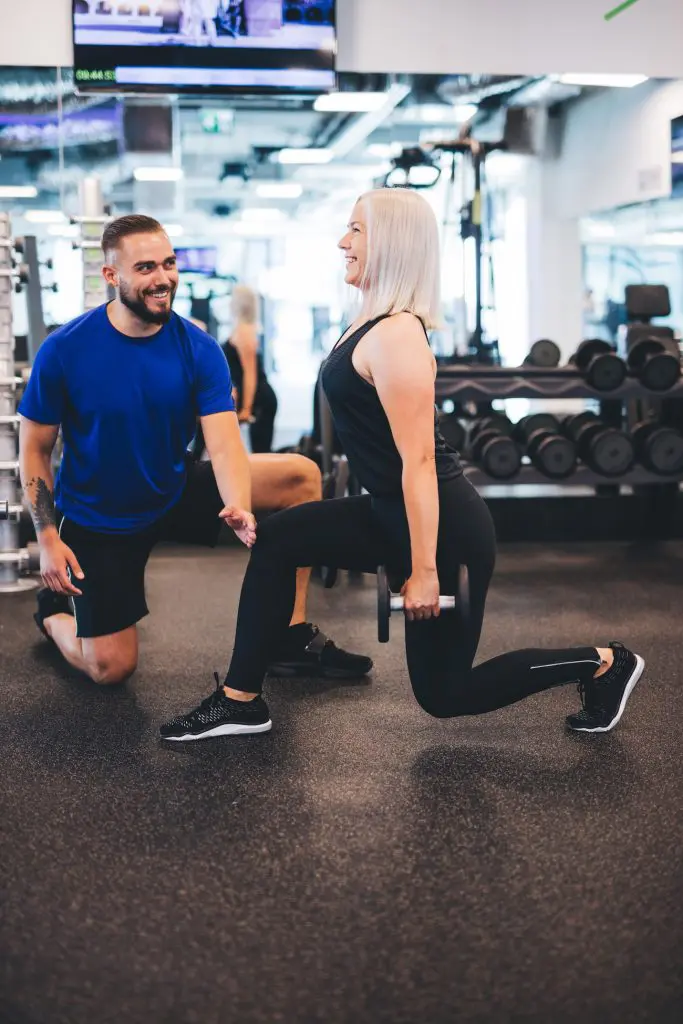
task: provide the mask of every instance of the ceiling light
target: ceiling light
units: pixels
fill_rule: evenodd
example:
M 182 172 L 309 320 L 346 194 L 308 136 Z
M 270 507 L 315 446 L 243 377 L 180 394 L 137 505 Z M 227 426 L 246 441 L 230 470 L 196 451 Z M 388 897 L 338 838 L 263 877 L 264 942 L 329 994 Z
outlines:
M 374 92 L 334 92 L 318 96 L 313 105 L 315 111 L 322 112 L 350 112 L 363 113 L 379 109 L 384 104 L 386 97 L 384 93 Z
M 164 225 L 164 230 L 169 238 L 173 238 L 178 237 L 184 234 L 184 230 L 182 225 L 173 223 Z
M 65 224 L 50 224 L 47 228 L 47 233 L 52 236 L 66 238 L 79 238 L 81 233 L 80 225 L 64 223 Z
M 36 198 L 38 191 L 35 186 L 0 186 L 0 198 Z
M 641 84 L 648 80 L 648 76 L 635 74 L 601 74 L 579 73 L 566 73 L 559 76 L 560 83 L 567 85 L 606 87 L 617 88 L 631 88 Z
M 243 208 L 240 215 L 243 222 L 260 223 L 279 221 L 283 219 L 284 213 L 280 210 L 276 208 L 259 207 Z
M 286 148 L 279 151 L 276 155 L 277 161 L 282 164 L 325 164 L 332 160 L 333 154 L 331 150 L 326 148 L 310 148 L 302 149 Z
M 339 159 L 344 158 L 359 145 L 365 142 L 380 125 L 392 114 L 395 109 L 410 92 L 410 86 L 394 83 L 384 95 L 382 106 L 375 110 L 367 112 L 355 120 L 335 138 L 331 145 L 334 155 Z
M 259 198 L 268 199 L 297 199 L 303 194 L 303 188 L 300 184 L 293 182 L 274 182 L 263 182 L 257 185 L 255 189 L 255 193 Z
M 170 167 L 139 167 L 134 170 L 134 179 L 141 182 L 174 182 L 183 178 L 183 170 L 179 167 Z
M 25 219 L 30 223 L 45 224 L 63 224 L 67 222 L 66 214 L 58 210 L 46 210 L 36 209 L 26 211 L 24 215 Z
M 585 226 L 586 233 L 592 240 L 605 239 L 616 238 L 616 229 L 613 224 L 593 221 L 588 221 Z
M 645 237 L 645 243 L 651 245 L 683 247 L 683 232 L 679 231 L 671 231 L 667 232 L 657 232 Z
M 380 159 L 390 159 L 400 154 L 402 147 L 400 143 L 372 143 L 367 146 L 365 151 L 366 155 Z

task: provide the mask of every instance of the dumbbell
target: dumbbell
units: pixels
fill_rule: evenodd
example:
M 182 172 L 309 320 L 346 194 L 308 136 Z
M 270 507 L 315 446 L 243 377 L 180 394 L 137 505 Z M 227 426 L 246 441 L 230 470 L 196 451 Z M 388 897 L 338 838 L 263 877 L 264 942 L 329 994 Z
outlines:
M 441 434 L 449 446 L 457 451 L 462 450 L 466 437 L 465 429 L 462 423 L 455 414 L 441 412 L 438 417 L 438 427 Z
M 495 414 L 476 421 L 471 429 L 469 437 L 469 451 L 472 461 L 480 465 L 485 472 L 495 479 L 510 479 L 518 473 L 521 465 L 521 453 L 518 446 L 512 438 L 512 425 L 505 415 Z
M 629 371 L 638 378 L 644 387 L 654 391 L 666 391 L 675 385 L 681 375 L 680 357 L 667 348 L 658 338 L 645 338 L 634 345 L 628 352 L 627 361 Z
M 589 339 L 581 343 L 569 362 L 575 365 L 584 377 L 589 385 L 600 391 L 611 391 L 621 387 L 627 375 L 627 366 L 608 342 L 600 339 Z
M 683 470 L 683 433 L 671 427 L 665 426 L 654 421 L 640 422 L 633 428 L 631 435 L 635 448 L 637 459 L 647 468 L 659 475 L 679 475 Z
M 554 368 L 559 365 L 561 353 L 559 348 L 556 343 L 549 339 L 540 339 L 531 346 L 530 351 L 523 361 L 523 365 L 532 366 L 539 368 Z
M 609 426 L 602 421 L 592 412 L 587 411 L 577 415 L 566 417 L 561 425 L 562 432 L 575 443 L 580 459 L 596 472 L 604 476 L 616 478 L 625 474 L 631 469 L 635 460 L 634 444 L 631 438 L 621 430 Z
M 392 593 L 386 567 L 382 565 L 377 569 L 378 618 L 378 639 L 380 643 L 388 643 L 390 635 L 390 619 L 392 612 L 404 611 L 404 599 L 402 595 Z M 458 590 L 458 596 L 440 595 L 439 604 L 442 615 L 453 616 L 457 618 L 460 623 L 465 623 L 469 616 L 470 599 L 469 588 L 469 579 L 467 566 L 461 565 L 459 569 Z M 391 586 L 400 591 L 399 581 L 393 579 Z
M 519 442 L 524 445 L 526 453 L 535 467 L 546 476 L 553 479 L 564 479 L 574 471 L 577 459 L 576 447 L 572 440 L 561 433 L 559 422 L 553 414 L 539 413 L 523 417 L 515 427 L 515 435 Z

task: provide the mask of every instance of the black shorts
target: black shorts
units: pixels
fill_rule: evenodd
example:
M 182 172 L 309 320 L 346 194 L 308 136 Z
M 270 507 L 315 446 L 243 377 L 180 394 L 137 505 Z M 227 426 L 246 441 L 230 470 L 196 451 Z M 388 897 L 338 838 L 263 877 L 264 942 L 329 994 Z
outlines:
M 141 531 L 130 534 L 111 534 L 91 531 L 62 516 L 60 527 L 60 537 L 74 552 L 85 575 L 85 579 L 73 581 L 83 595 L 72 598 L 78 637 L 91 638 L 113 634 L 131 626 L 148 614 L 145 592 L 145 569 L 150 553 L 157 542 L 162 541 L 216 546 L 222 525 L 218 515 L 223 506 L 210 462 L 193 463 L 188 460 L 187 481 L 180 499 L 159 521 Z

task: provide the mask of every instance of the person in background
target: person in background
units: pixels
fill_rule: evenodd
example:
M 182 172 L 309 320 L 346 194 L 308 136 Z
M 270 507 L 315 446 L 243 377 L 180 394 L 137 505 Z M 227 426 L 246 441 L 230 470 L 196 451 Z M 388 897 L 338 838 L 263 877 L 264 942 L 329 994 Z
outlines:
M 222 346 L 228 362 L 234 387 L 237 392 L 236 404 L 239 423 L 249 423 L 249 436 L 252 453 L 269 453 L 272 449 L 275 418 L 278 404 L 276 395 L 266 376 L 262 355 L 258 352 L 259 344 L 256 326 L 258 318 L 258 298 L 255 292 L 243 285 L 236 285 L 232 295 L 232 311 L 235 325 L 231 336 Z

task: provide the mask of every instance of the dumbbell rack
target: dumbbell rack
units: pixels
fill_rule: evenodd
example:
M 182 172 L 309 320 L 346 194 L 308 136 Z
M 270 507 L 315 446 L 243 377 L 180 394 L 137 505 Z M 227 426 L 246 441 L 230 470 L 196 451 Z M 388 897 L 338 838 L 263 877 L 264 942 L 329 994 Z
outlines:
M 570 367 L 543 369 L 532 367 L 483 367 L 439 366 L 436 382 L 436 394 L 437 404 L 449 399 L 457 403 L 488 403 L 492 401 L 516 398 L 541 400 L 576 399 L 591 400 L 611 407 L 636 399 L 650 399 L 683 400 L 683 379 L 666 392 L 655 392 L 645 389 L 637 378 L 630 377 L 618 388 L 609 392 L 599 391 L 587 384 L 581 373 Z M 467 476 L 476 487 L 529 485 L 534 486 L 590 487 L 648 486 L 677 484 L 683 481 L 683 475 L 667 476 L 656 474 L 641 466 L 636 466 L 627 473 L 617 478 L 602 475 L 580 463 L 573 474 L 562 480 L 550 479 L 531 465 L 524 465 L 512 479 L 503 481 L 490 476 L 476 466 L 467 466 Z
M 16 281 L 26 282 L 26 268 L 15 266 L 15 248 L 9 216 L 0 212 L 0 593 L 17 593 L 37 586 L 37 580 L 23 577 L 22 573 L 35 567 L 35 551 L 19 548 L 19 525 L 22 509 L 19 482 L 18 439 L 17 431 L 19 420 L 16 410 L 16 395 L 24 380 L 16 375 L 14 361 L 14 341 L 12 315 L 12 293 Z

